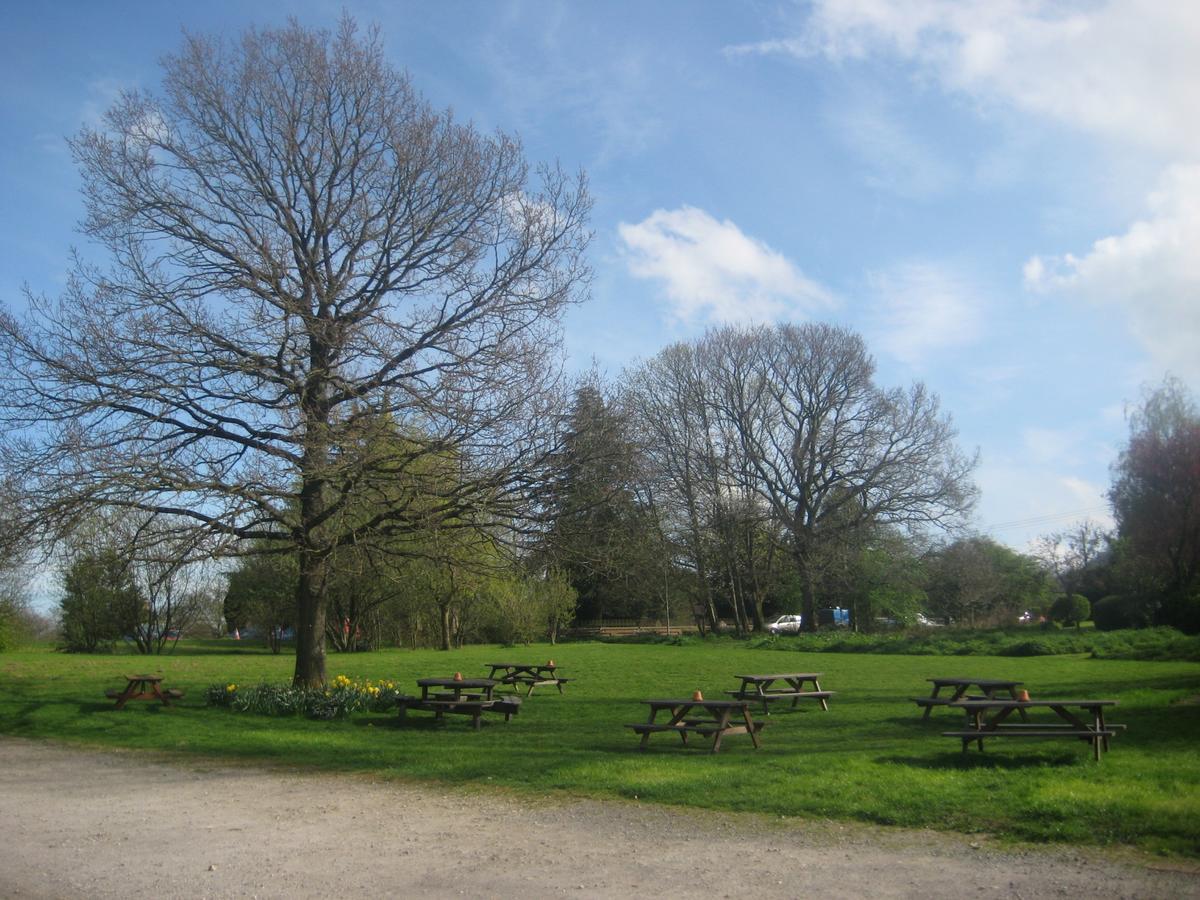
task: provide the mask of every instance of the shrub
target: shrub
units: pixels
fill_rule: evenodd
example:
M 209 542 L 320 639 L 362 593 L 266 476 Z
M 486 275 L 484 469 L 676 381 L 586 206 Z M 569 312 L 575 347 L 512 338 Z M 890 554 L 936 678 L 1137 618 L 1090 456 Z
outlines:
M 1024 657 L 1053 655 L 1062 652 L 1047 640 L 1027 640 L 1012 645 L 1006 648 L 1000 655 L 1018 657 Z
M 1055 621 L 1067 626 L 1079 626 L 1082 622 L 1087 620 L 1091 612 L 1090 603 L 1083 595 L 1077 594 L 1061 595 L 1055 600 L 1050 609 L 1051 618 Z

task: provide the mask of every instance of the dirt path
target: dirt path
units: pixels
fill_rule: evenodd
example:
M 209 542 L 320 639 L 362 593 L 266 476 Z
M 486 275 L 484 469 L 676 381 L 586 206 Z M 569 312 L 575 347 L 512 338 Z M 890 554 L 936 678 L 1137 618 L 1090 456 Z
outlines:
M 756 817 L 679 811 L 630 803 L 563 800 L 526 801 L 503 796 L 190 761 L 163 762 L 137 753 L 80 750 L 0 737 L 0 897 L 463 897 L 500 898 L 665 896 L 858 898 L 863 897 L 1200 897 L 1200 872 L 1194 867 L 1152 868 L 1143 862 L 1118 863 L 1080 850 L 1000 850 L 956 836 L 824 823 L 781 823 Z

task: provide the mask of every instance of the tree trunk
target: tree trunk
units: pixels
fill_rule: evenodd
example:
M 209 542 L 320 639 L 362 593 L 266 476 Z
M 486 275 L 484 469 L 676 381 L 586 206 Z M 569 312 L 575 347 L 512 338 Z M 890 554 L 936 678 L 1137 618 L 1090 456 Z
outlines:
M 818 628 L 816 602 L 816 592 L 814 580 L 810 565 L 804 553 L 797 551 L 796 560 L 801 576 L 802 609 L 803 615 L 803 630 L 810 632 L 816 632 Z
M 321 687 L 326 682 L 325 651 L 326 604 L 324 599 L 326 559 L 309 552 L 301 552 L 296 597 L 297 620 L 295 629 L 296 651 L 296 664 L 293 682 L 296 686 Z
M 440 632 L 441 644 L 440 649 L 447 651 L 451 650 L 451 641 L 452 623 L 451 608 L 449 600 L 439 604 L 440 618 Z

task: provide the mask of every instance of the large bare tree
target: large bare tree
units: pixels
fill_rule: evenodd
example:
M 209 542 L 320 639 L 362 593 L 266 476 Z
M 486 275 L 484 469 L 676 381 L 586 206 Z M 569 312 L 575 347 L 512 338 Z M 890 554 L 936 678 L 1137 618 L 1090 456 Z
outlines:
M 938 399 L 919 382 L 906 389 L 883 389 L 874 383 L 874 365 L 860 336 L 846 329 L 824 324 L 722 328 L 706 334 L 699 347 L 718 406 L 717 420 L 734 433 L 741 449 L 738 477 L 768 505 L 788 530 L 801 581 L 806 628 L 815 629 L 817 622 L 815 588 L 826 560 L 835 557 L 838 546 L 868 527 L 884 525 L 918 528 L 950 524 L 969 509 L 977 493 L 969 477 L 976 460 L 959 452 L 951 420 L 940 412 Z
M 544 165 L 533 179 L 518 141 L 504 134 L 486 136 L 432 109 L 385 59 L 376 33 L 360 36 L 346 18 L 334 34 L 306 30 L 294 22 L 279 30 L 248 30 L 236 42 L 188 35 L 179 54 L 165 58 L 162 95 L 126 93 L 108 112 L 102 129 L 85 129 L 70 143 L 82 173 L 87 215 L 81 229 L 112 257 L 104 270 L 79 261 L 61 299 L 27 296 L 28 314 L 0 319 L 0 406 L 6 427 L 0 464 L 27 500 L 28 522 L 53 539 L 96 508 L 126 508 L 181 517 L 212 537 L 210 552 L 250 539 L 298 556 L 296 683 L 323 683 L 327 561 L 336 549 L 370 535 L 419 530 L 441 519 L 484 524 L 518 513 L 550 441 L 560 354 L 559 314 L 585 287 L 588 197 L 583 181 Z M 456 460 L 457 478 L 414 487 L 415 505 L 399 500 L 364 517 L 344 515 L 360 492 L 422 472 L 425 457 Z M 405 455 L 346 453 L 344 437 L 367 419 L 392 422 L 408 441 Z

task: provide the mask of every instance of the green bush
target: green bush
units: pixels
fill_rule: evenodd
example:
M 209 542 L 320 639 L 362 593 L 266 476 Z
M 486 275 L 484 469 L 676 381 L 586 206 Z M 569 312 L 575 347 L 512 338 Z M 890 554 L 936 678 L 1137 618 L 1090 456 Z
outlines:
M 1044 640 L 1027 640 L 1008 646 L 1001 655 L 1017 657 L 1044 656 L 1055 655 L 1059 652 L 1051 642 Z
M 1077 594 L 1059 596 L 1050 607 L 1050 615 L 1053 620 L 1067 626 L 1078 626 L 1084 621 L 1088 620 L 1091 613 L 1090 603 L 1085 596 Z

